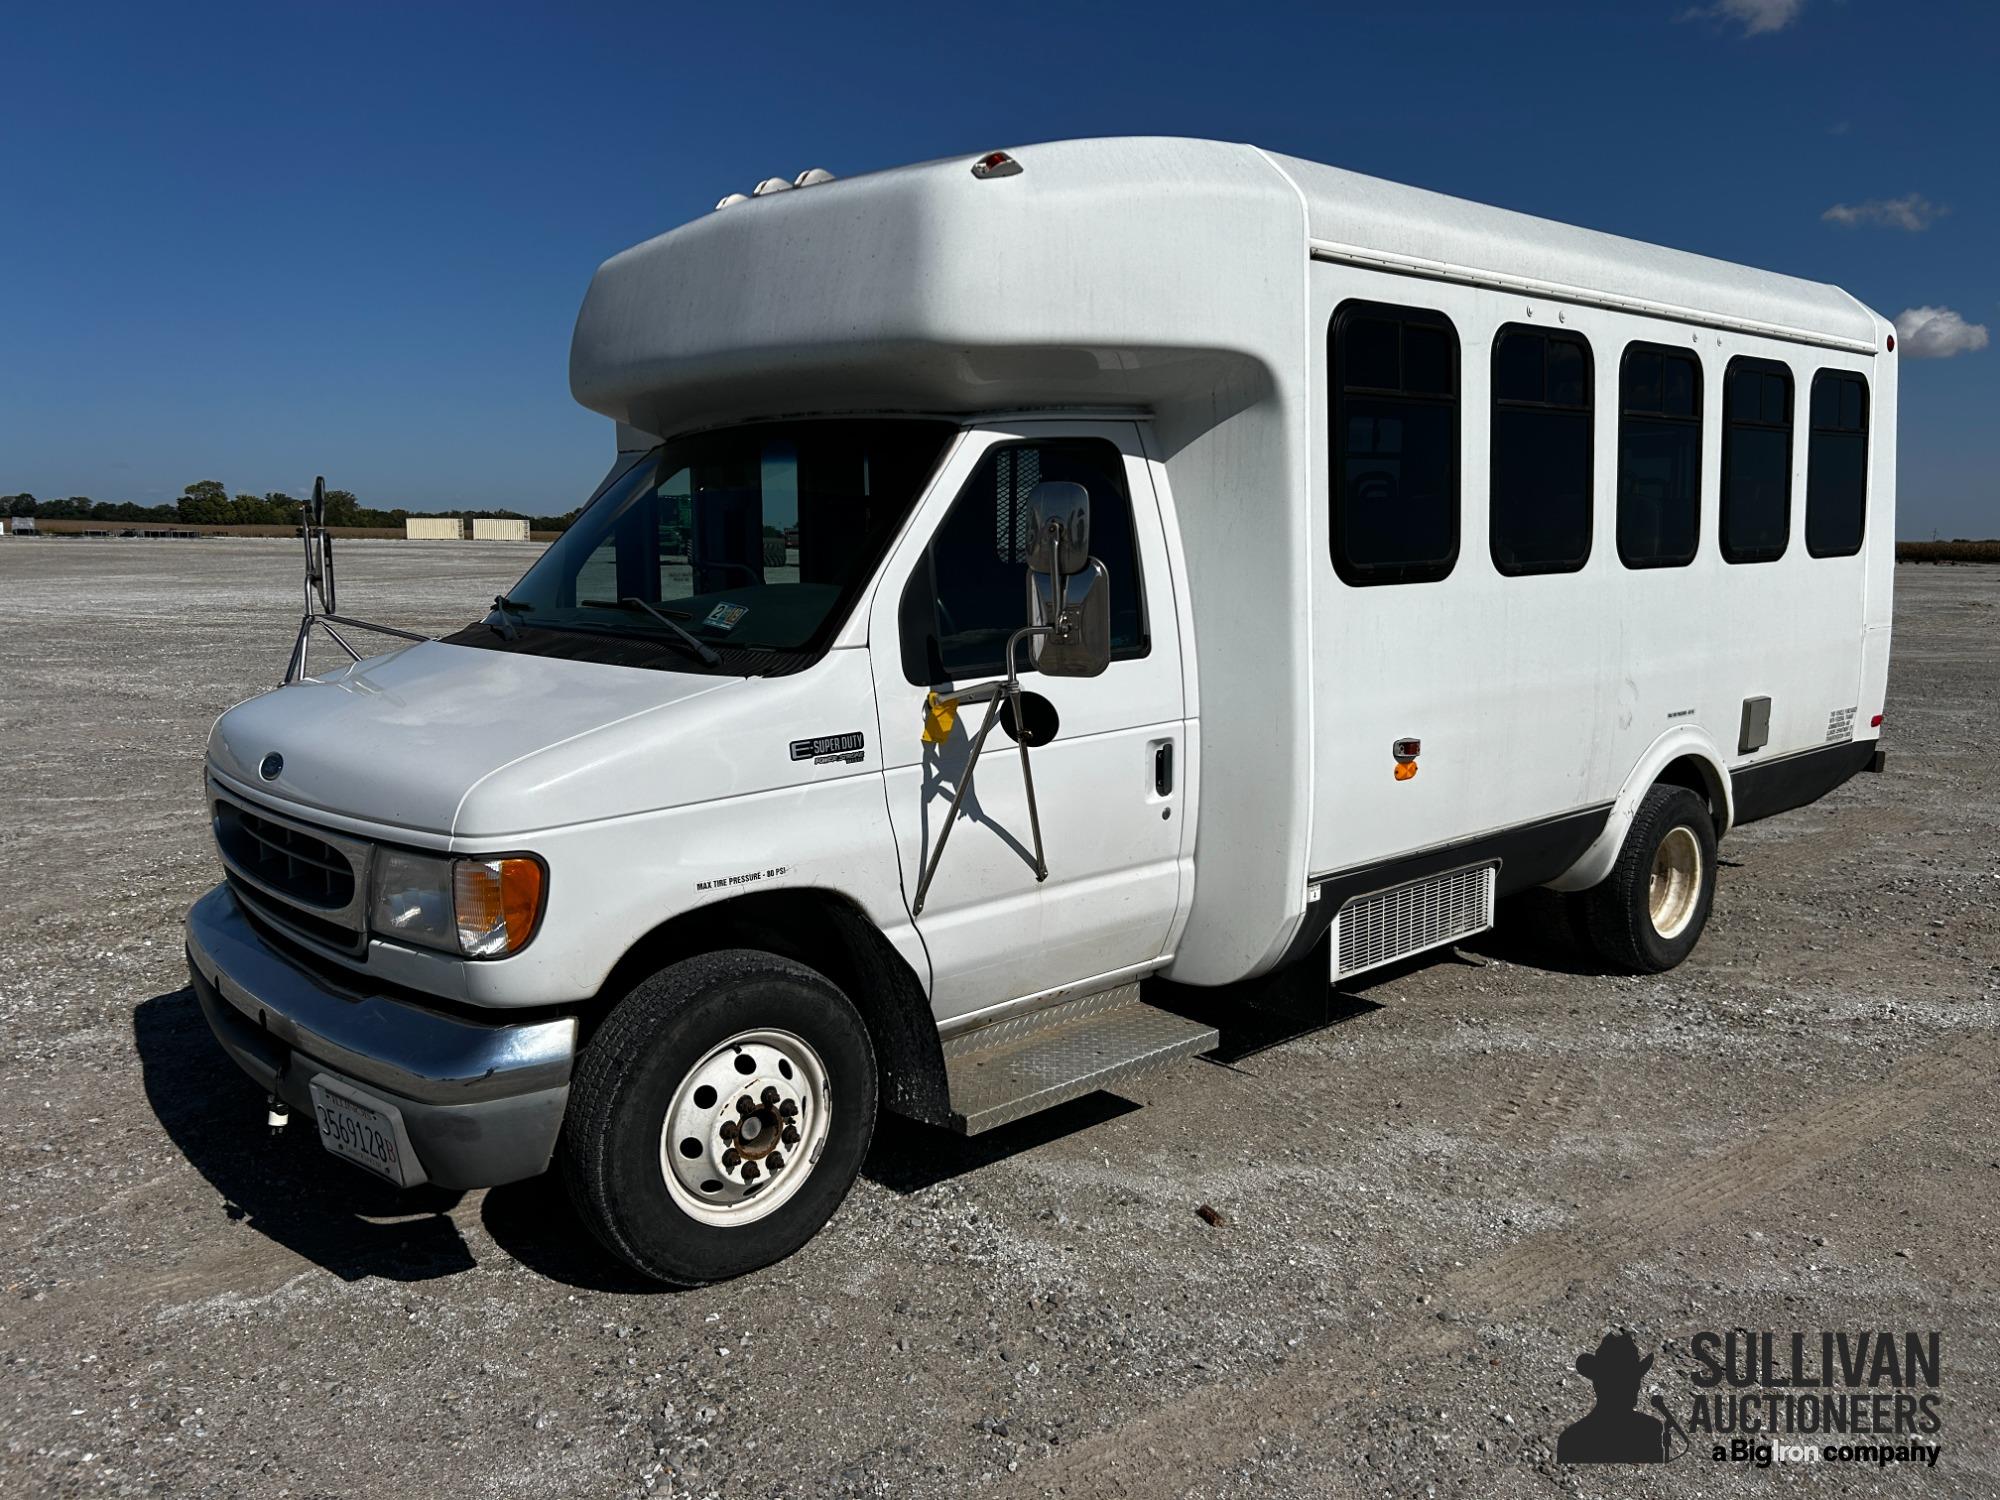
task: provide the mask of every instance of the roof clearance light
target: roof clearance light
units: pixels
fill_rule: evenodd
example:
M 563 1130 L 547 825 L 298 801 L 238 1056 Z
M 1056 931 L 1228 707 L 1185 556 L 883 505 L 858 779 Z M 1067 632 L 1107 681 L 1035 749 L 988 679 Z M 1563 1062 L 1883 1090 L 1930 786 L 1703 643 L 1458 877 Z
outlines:
M 800 173 L 793 181 L 794 188 L 802 188 L 817 185 L 835 180 L 835 174 L 820 168 L 812 168 Z
M 741 193 L 732 193 L 721 199 L 716 206 L 717 210 L 741 203 L 749 201 L 749 196 Z
M 752 196 L 759 197 L 791 190 L 793 184 L 785 178 L 774 177 L 760 181 L 753 190 Z
M 971 171 L 975 178 L 981 180 L 1019 175 L 1023 169 L 1021 164 L 1004 151 L 994 151 L 983 156 L 972 164 Z

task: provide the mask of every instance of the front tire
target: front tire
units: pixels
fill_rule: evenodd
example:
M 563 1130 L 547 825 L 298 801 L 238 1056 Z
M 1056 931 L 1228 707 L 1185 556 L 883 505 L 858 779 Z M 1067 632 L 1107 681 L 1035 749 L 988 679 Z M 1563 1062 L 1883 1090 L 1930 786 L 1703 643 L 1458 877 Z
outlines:
M 559 1154 L 563 1175 L 580 1216 L 606 1248 L 642 1274 L 666 1284 L 689 1286 L 736 1277 L 787 1257 L 820 1230 L 847 1194 L 872 1138 L 878 1094 L 873 1050 L 862 1019 L 848 998 L 823 975 L 789 960 L 755 950 L 724 950 L 675 963 L 640 983 L 613 1010 L 583 1051 L 572 1085 Z
M 1687 788 L 1657 783 L 1645 793 L 1611 873 L 1597 886 L 1581 894 L 1581 915 L 1593 947 L 1605 962 L 1632 973 L 1660 973 L 1677 966 L 1692 951 L 1705 928 L 1714 896 L 1717 841 L 1706 801 Z

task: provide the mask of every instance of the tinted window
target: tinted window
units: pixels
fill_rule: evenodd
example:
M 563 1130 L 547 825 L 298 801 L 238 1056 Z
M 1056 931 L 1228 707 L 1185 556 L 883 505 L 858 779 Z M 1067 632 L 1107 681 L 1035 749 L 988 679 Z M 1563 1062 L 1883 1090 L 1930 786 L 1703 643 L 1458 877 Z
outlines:
M 1591 360 L 1587 344 L 1577 336 L 1511 325 L 1500 330 L 1494 341 L 1490 551 L 1498 571 L 1511 575 L 1571 571 L 1582 568 L 1591 546 L 1592 455 Z
M 1698 536 L 1701 445 L 1701 372 L 1698 357 L 1688 350 L 1633 343 L 1621 360 L 1617 539 L 1620 558 L 1629 569 L 1685 565 L 1695 557 Z
M 905 678 L 917 686 L 1001 675 L 1008 637 L 1028 623 L 1026 562 L 1027 501 L 1036 484 L 1049 479 L 1082 483 L 1091 495 L 1090 552 L 1107 567 L 1114 660 L 1144 657 L 1148 648 L 1130 502 L 1120 450 L 1100 438 L 1007 444 L 989 451 L 955 502 L 906 586 L 899 612 Z M 1019 671 L 1032 671 L 1025 641 L 1016 657 Z
M 1792 376 L 1786 364 L 1741 356 L 1728 363 L 1725 380 L 1725 421 L 1720 515 L 1721 549 L 1726 562 L 1741 563 L 1777 560 L 1785 552 L 1789 537 L 1792 416 Z
M 1450 573 L 1458 547 L 1458 345 L 1454 328 L 1439 312 L 1350 301 L 1337 311 L 1329 327 L 1331 543 L 1335 571 L 1351 585 L 1436 580 Z
M 1868 388 L 1863 375 L 1822 369 L 1814 378 L 1811 397 L 1806 536 L 1808 552 L 1815 557 L 1852 555 L 1860 550 L 1864 532 L 1867 454 Z

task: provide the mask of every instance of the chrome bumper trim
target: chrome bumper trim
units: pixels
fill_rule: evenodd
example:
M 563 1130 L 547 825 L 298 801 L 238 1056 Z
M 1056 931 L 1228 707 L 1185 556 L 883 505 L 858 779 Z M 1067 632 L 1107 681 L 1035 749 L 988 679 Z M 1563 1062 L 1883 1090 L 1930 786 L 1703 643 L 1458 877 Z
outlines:
M 226 885 L 216 887 L 194 904 L 185 925 L 189 960 L 232 1008 L 277 1042 L 356 1080 L 420 1102 L 453 1104 L 508 1097 L 567 1085 L 576 1051 L 577 1023 L 573 1017 L 517 1023 L 474 1021 L 367 991 L 362 975 L 356 988 L 341 987 L 296 965 L 255 931 Z

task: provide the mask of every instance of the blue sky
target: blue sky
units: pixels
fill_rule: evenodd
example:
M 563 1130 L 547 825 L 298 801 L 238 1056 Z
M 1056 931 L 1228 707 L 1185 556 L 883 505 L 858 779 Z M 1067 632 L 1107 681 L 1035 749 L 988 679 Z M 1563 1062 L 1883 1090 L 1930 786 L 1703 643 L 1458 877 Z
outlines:
M 1948 310 L 1905 344 L 1960 351 L 1903 363 L 1901 534 L 2000 535 L 2000 340 L 2000 249 L 2000 5 L 1876 0 L 1621 0 L 1568 4 L 1174 5 L 1140 6 L 367 5 L 15 6 L 9 12 L 0 155 L 0 491 L 156 503 L 209 476 L 236 490 L 302 489 L 317 470 L 372 504 L 566 510 L 591 489 L 611 454 L 610 426 L 570 401 L 566 352 L 578 301 L 598 261 L 770 176 L 822 165 L 838 174 L 1065 135 L 1164 133 L 1234 138 L 1463 196 L 1840 284 L 1883 312 Z

